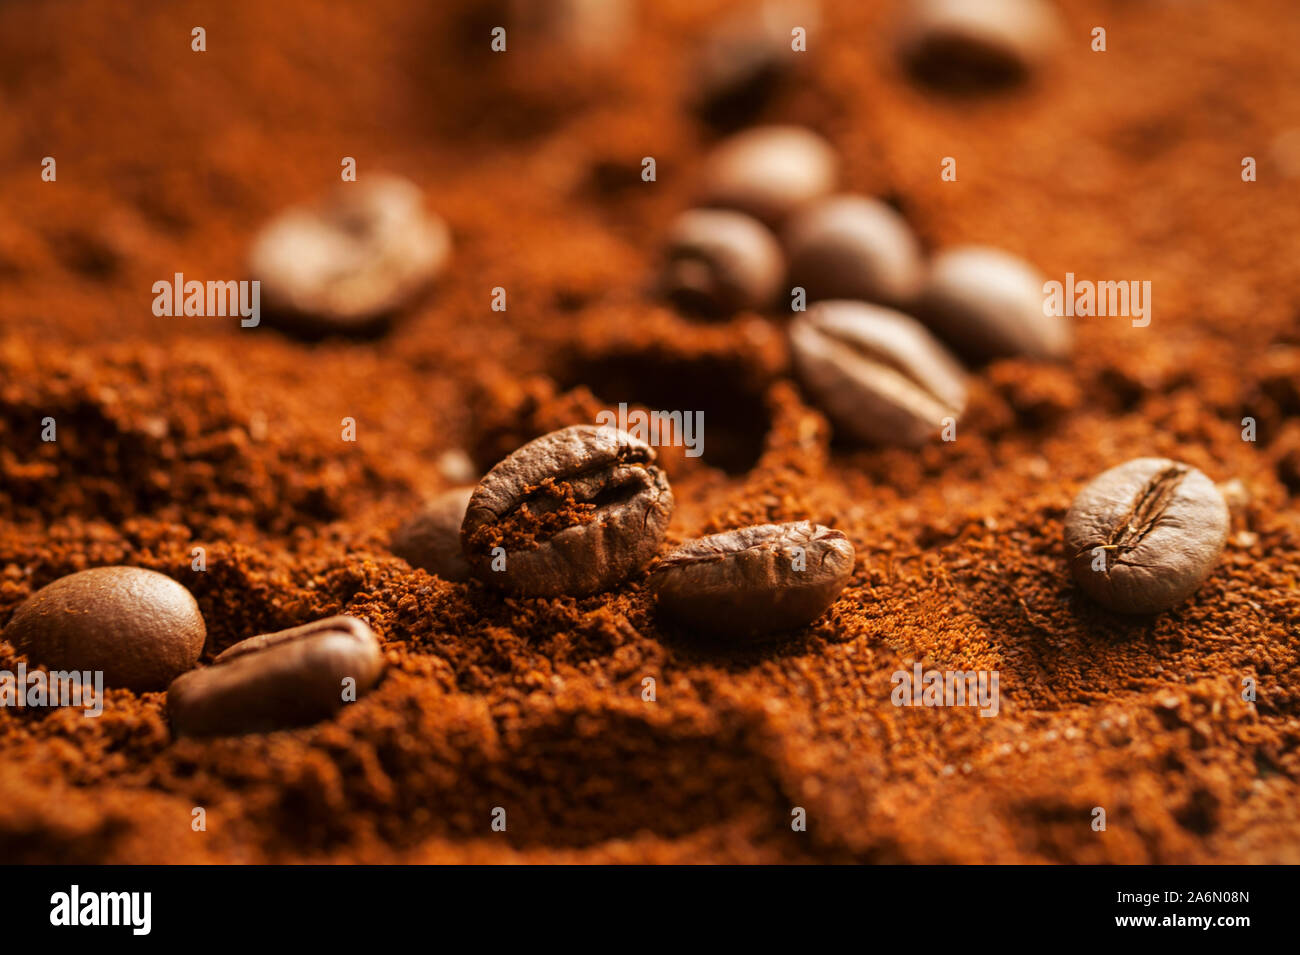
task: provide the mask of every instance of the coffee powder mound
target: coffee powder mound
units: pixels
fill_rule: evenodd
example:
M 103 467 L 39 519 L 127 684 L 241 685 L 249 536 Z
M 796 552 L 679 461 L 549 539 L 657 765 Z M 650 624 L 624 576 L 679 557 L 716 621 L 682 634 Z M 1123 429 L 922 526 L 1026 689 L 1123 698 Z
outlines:
M 200 667 L 240 640 L 345 613 L 370 625 L 384 653 L 385 679 L 330 720 L 294 730 L 210 740 L 172 737 L 162 693 L 105 687 L 104 711 L 0 706 L 0 858 L 16 862 L 984 862 L 1155 863 L 1300 862 L 1300 433 L 1296 429 L 1300 266 L 1279 240 L 1300 231 L 1294 181 L 1266 147 L 1287 126 L 1300 50 L 1276 24 L 1295 18 L 1290 0 L 1231 5 L 1126 4 L 1107 9 L 1108 53 L 1089 50 L 1090 4 L 1059 0 L 1069 43 L 1017 87 L 954 101 L 919 88 L 897 58 L 895 5 L 823 0 L 821 26 L 793 81 L 753 119 L 811 129 L 836 149 L 842 191 L 889 200 L 929 250 L 989 244 L 1030 262 L 1051 280 L 1151 280 L 1151 319 L 1072 317 L 1073 351 L 1063 364 L 1006 358 L 974 373 L 956 439 L 914 449 L 859 447 L 842 439 L 790 372 L 782 311 L 701 325 L 649 295 L 669 224 L 691 204 L 714 135 L 685 104 L 699 41 L 737 8 L 721 0 L 642 3 L 619 52 L 492 57 L 476 4 L 386 0 L 345 8 L 237 0 L 189 17 L 167 5 L 133 8 L 71 0 L 0 5 L 0 410 L 0 629 L 41 586 L 91 566 L 130 565 L 166 573 L 195 595 L 208 630 Z M 729 646 L 661 626 L 642 574 L 592 597 L 519 598 L 419 571 L 389 551 L 392 532 L 438 492 L 476 480 L 523 443 L 623 403 L 631 410 L 704 411 L 703 455 L 659 448 L 677 504 L 663 549 L 741 526 L 809 520 L 846 534 L 858 554 L 852 577 L 827 613 L 775 644 Z M 407 177 L 453 234 L 452 255 L 435 289 L 381 339 L 306 343 L 229 317 L 156 316 L 155 282 L 240 280 L 259 225 L 333 188 L 349 155 L 359 173 Z M 1139 456 L 1184 461 L 1224 487 L 1232 524 L 1215 569 L 1181 605 L 1154 616 L 1124 617 L 1092 602 L 1071 582 L 1062 526 L 1073 497 L 1095 474 Z M 895 705 L 896 675 L 924 671 L 999 671 L 998 709 Z M 28 663 L 0 631 L 0 672 Z M 202 19 L 209 51 L 190 50 L 190 29 Z M 1241 181 L 1243 156 L 1258 159 L 1258 181 Z M 957 158 L 957 180 L 940 179 L 941 157 Z M 57 160 L 57 181 L 40 180 L 43 157 Z M 477 474 L 446 474 L 448 454 Z

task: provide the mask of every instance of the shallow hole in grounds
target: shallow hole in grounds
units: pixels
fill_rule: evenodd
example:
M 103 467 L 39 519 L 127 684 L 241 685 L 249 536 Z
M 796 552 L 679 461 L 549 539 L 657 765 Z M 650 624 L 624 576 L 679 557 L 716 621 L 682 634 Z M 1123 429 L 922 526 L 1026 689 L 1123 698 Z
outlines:
M 633 353 L 575 357 L 556 376 L 563 388 L 586 386 L 599 400 L 602 408 L 619 416 L 621 403 L 626 403 L 627 416 L 638 410 L 665 413 L 680 412 L 683 423 L 689 418 L 695 433 L 663 427 L 660 436 L 670 458 L 682 453 L 682 434 L 692 438 L 702 453 L 690 456 L 730 474 L 744 474 L 758 462 L 772 418 L 763 397 L 766 383 L 750 364 L 719 357 L 681 358 Z M 623 427 L 621 415 L 615 423 Z

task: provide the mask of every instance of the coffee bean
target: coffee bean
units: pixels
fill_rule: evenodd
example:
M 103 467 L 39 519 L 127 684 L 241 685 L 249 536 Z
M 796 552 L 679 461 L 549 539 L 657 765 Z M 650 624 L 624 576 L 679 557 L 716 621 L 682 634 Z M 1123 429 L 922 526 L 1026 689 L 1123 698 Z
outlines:
M 463 487 L 444 492 L 428 502 L 422 510 L 399 528 L 393 535 L 391 546 L 394 553 L 412 565 L 451 581 L 469 580 L 470 572 L 461 549 L 460 530 L 474 487 Z
M 271 321 L 304 335 L 367 334 L 382 330 L 397 311 L 407 306 L 437 277 L 450 253 L 449 232 L 441 220 L 424 210 L 422 193 L 413 183 L 394 176 L 373 176 L 338 188 L 330 197 L 318 203 L 291 208 L 265 226 L 250 250 L 249 267 L 253 278 L 261 281 L 261 293 Z
M 934 257 L 917 309 L 917 315 L 941 338 L 966 357 L 978 362 L 1004 357 L 1061 358 L 1069 353 L 1072 336 L 1070 326 L 1062 316 L 1045 313 L 1044 277 L 1031 265 L 1001 250 L 980 246 L 967 246 L 948 249 Z
M 532 52 L 539 46 L 545 47 L 544 52 L 568 54 L 570 58 L 577 56 L 605 55 L 617 50 L 627 38 L 636 18 L 635 4 L 630 0 L 507 0 L 501 13 L 505 20 L 491 20 L 493 24 L 504 22 L 509 25 L 509 37 L 521 37 L 521 46 L 510 45 L 509 49 Z
M 645 566 L 658 550 L 673 510 L 673 497 L 665 474 L 655 464 L 656 452 L 647 444 L 615 428 L 578 425 L 553 432 L 524 445 L 494 467 L 473 492 L 461 532 L 462 546 L 475 576 L 490 584 L 528 596 L 583 595 L 610 588 Z
M 842 532 L 805 521 L 794 523 L 752 526 L 690 541 L 665 556 L 652 570 L 648 582 L 662 612 L 696 629 L 732 636 L 743 636 L 788 630 L 806 625 L 822 614 L 836 599 L 852 575 L 856 551 Z
M 906 221 L 884 202 L 857 196 L 835 196 L 810 204 L 793 215 L 783 236 L 789 256 L 791 285 L 805 287 L 809 299 L 856 299 L 887 304 L 902 304 L 913 298 L 922 284 L 924 269 L 920 245 Z
M 737 209 L 754 216 L 773 227 L 778 227 L 795 208 L 829 193 L 834 187 L 839 163 L 833 148 L 820 136 L 804 128 L 792 126 L 756 127 L 736 135 L 718 146 L 706 160 L 701 191 L 702 205 Z
M 858 302 L 833 301 L 816 304 L 790 324 L 790 340 L 795 368 L 803 385 L 842 432 L 861 442 L 915 446 L 925 443 L 944 427 L 946 418 L 959 419 L 966 402 L 965 375 L 960 365 L 920 324 L 908 316 L 886 308 Z
M 803 59 L 792 47 L 792 29 L 799 26 L 811 33 L 820 19 L 817 4 L 779 0 L 766 0 L 755 9 L 745 8 L 709 33 L 693 65 L 694 107 L 706 121 L 718 127 L 733 128 L 747 123 L 766 106 L 780 88 L 788 82 Z
M 36 592 L 20 606 L 4 631 L 4 638 L 34 661 L 55 670 L 102 671 L 105 685 L 143 692 L 162 689 L 179 674 L 194 667 L 205 643 L 206 627 L 195 598 L 185 587 L 161 573 L 136 567 L 112 566 L 91 569 L 62 577 Z
M 384 665 L 378 641 L 366 622 L 352 616 L 336 616 L 283 631 L 256 636 L 237 643 L 216 657 L 210 667 L 183 674 L 168 687 L 167 706 L 174 733 L 179 736 L 229 735 L 269 731 L 306 725 L 328 718 L 345 706 L 344 690 L 354 690 L 356 699 L 376 685 Z M 344 680 L 356 681 L 345 687 Z
M 669 231 L 661 284 L 666 295 L 683 310 L 709 315 L 728 315 L 742 309 L 760 309 L 772 303 L 784 274 L 784 261 L 780 247 L 772 233 L 759 221 L 742 213 L 726 210 L 703 209 L 689 211 L 678 217 Z
M 1206 475 L 1189 465 L 1162 458 L 1138 458 L 1102 473 L 1080 491 L 1065 519 L 1065 542 L 1074 578 L 1087 594 L 1110 609 L 1125 613 L 1152 613 L 1173 607 L 1189 596 L 1209 575 L 1225 543 L 1229 527 L 1229 513 L 1221 493 Z
M 1053 51 L 1062 33 L 1059 17 L 1050 3 L 1038 0 L 912 0 L 902 33 L 901 54 L 913 73 L 924 82 L 950 89 L 967 90 L 1001 86 L 1021 81 Z

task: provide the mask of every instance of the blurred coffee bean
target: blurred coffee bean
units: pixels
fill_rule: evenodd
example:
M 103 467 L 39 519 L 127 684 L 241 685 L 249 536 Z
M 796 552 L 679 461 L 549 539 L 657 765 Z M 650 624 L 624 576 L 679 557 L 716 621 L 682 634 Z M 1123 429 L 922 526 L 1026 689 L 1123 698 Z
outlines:
M 893 208 L 878 200 L 847 195 L 832 197 L 813 203 L 793 214 L 783 236 L 789 256 L 790 285 L 806 288 L 809 299 L 852 299 L 898 305 L 909 301 L 919 289 L 925 273 L 920 245 L 909 225 Z
M 794 366 L 805 388 L 828 415 L 840 433 L 870 444 L 918 446 L 926 442 L 944 427 L 946 419 L 958 420 L 966 404 L 965 373 L 956 360 L 915 319 L 894 310 L 858 302 L 833 301 L 816 304 L 791 324 L 790 337 Z
M 811 623 L 831 606 L 851 577 L 855 559 L 855 549 L 842 532 L 806 521 L 778 525 L 768 524 L 743 528 L 687 542 L 661 559 L 647 578 L 660 612 L 709 635 L 750 636 L 793 629 Z
M 700 192 L 703 205 L 737 209 L 759 218 L 770 226 L 779 227 L 794 209 L 828 194 L 834 188 L 838 170 L 838 159 L 831 145 L 819 135 L 798 126 L 765 126 L 739 133 L 718 145 L 706 160 Z
M 540 41 L 558 49 L 585 56 L 610 53 L 621 46 L 627 38 L 637 11 L 634 0 L 505 0 L 504 21 L 508 37 L 514 37 L 527 46 Z M 522 50 L 516 44 L 507 49 Z
M 934 257 L 915 312 L 940 337 L 961 354 L 976 362 L 1002 357 L 1061 358 L 1069 352 L 1073 333 L 1065 317 L 1045 313 L 1044 276 L 1027 262 L 1001 250 L 982 246 L 964 246 L 947 249 Z
M 906 64 L 919 79 L 933 85 L 959 91 L 1007 85 L 1021 80 L 1049 55 L 1062 33 L 1058 12 L 1045 0 L 910 0 L 900 48 Z
M 397 177 L 377 175 L 339 186 L 330 197 L 314 204 L 290 208 L 264 227 L 252 246 L 248 265 L 253 279 L 261 280 L 262 303 L 272 322 L 307 335 L 363 334 L 381 330 L 396 312 L 409 305 L 440 273 L 450 252 L 450 237 L 444 222 L 424 209 L 422 193 L 413 183 Z
M 693 65 L 694 107 L 705 121 L 720 128 L 734 128 L 751 121 L 788 81 L 802 61 L 802 54 L 792 49 L 792 31 L 798 26 L 810 34 L 820 20 L 816 3 L 793 0 L 768 0 L 754 9 L 746 8 L 714 29 L 705 41 Z
M 664 264 L 660 282 L 663 291 L 681 310 L 709 315 L 728 315 L 739 310 L 764 308 L 773 302 L 784 274 L 784 258 L 775 236 L 759 221 L 745 214 L 728 210 L 703 209 L 687 211 L 677 218 L 668 232 Z
M 470 486 L 449 490 L 430 500 L 421 511 L 405 523 L 394 533 L 391 543 L 392 552 L 412 565 L 451 581 L 469 580 L 469 567 L 461 551 L 460 531 L 467 507 L 474 488 Z

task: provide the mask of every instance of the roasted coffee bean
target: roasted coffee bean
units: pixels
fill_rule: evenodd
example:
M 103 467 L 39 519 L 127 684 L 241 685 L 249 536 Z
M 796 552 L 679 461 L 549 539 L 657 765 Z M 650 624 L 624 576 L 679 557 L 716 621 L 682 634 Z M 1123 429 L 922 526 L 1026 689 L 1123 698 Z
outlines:
M 778 525 L 770 524 L 748 527 L 690 541 L 665 556 L 652 570 L 648 582 L 662 612 L 700 631 L 739 636 L 788 630 L 806 625 L 824 613 L 840 594 L 853 572 L 855 549 L 842 532 L 805 521 Z
M 930 84 L 951 89 L 977 89 L 1008 85 L 1022 80 L 1053 51 L 1062 32 L 1059 18 L 1051 4 L 1042 0 L 913 0 L 907 12 L 901 47 L 904 60 L 918 78 Z
M 374 176 L 341 186 L 326 201 L 290 208 L 264 227 L 252 246 L 249 261 L 251 276 L 259 281 L 269 320 L 304 335 L 365 334 L 381 330 L 396 313 L 410 304 L 441 272 L 450 250 L 449 232 L 441 220 L 424 210 L 422 192 L 411 182 L 393 176 Z
M 783 236 L 789 256 L 790 284 L 805 288 L 809 299 L 853 299 L 895 305 L 912 300 L 922 284 L 924 269 L 921 248 L 910 226 L 894 209 L 877 200 L 848 195 L 831 197 L 811 204 L 793 214 Z
M 461 532 L 462 545 L 474 576 L 492 585 L 528 596 L 583 595 L 610 588 L 645 566 L 658 550 L 673 510 L 673 497 L 665 474 L 654 463 L 657 454 L 647 443 L 614 428 L 580 425 L 553 432 L 524 445 L 494 467 L 473 492 Z
M 747 123 L 761 111 L 794 74 L 803 57 L 792 49 L 792 29 L 799 27 L 811 34 L 820 19 L 816 3 L 766 0 L 755 8 L 745 8 L 710 32 L 693 65 L 694 108 L 705 120 L 717 127 L 732 128 Z
M 630 0 L 505 0 L 502 13 L 509 26 L 509 37 L 522 37 L 520 46 L 511 45 L 508 49 L 531 53 L 540 45 L 546 53 L 583 57 L 608 54 L 618 49 L 627 38 L 636 18 L 635 4 Z M 490 23 L 496 24 L 503 21 L 491 18 Z
M 861 442 L 915 446 L 925 443 L 949 423 L 959 419 L 966 402 L 965 374 L 960 365 L 920 324 L 907 315 L 882 307 L 856 302 L 833 301 L 816 304 L 790 324 L 790 340 L 795 368 L 803 385 L 842 432 Z
M 395 532 L 391 544 L 394 553 L 412 565 L 451 581 L 463 581 L 471 577 L 461 549 L 460 531 L 473 490 L 472 486 L 449 490 L 437 496 Z
M 772 233 L 759 221 L 745 214 L 728 210 L 702 209 L 689 211 L 679 216 L 670 229 L 661 281 L 663 292 L 685 311 L 711 315 L 728 315 L 742 309 L 759 309 L 771 304 L 779 288 L 784 272 L 784 261 L 780 247 Z
M 1031 264 L 1000 250 L 981 246 L 965 246 L 948 249 L 934 257 L 917 309 L 918 317 L 962 355 L 978 362 L 1004 357 L 1061 358 L 1069 353 L 1072 337 L 1068 320 L 1045 309 L 1044 278 Z
M 167 689 L 167 707 L 174 732 L 179 736 L 229 735 L 269 731 L 307 725 L 329 718 L 345 705 L 345 694 L 356 700 L 376 684 L 384 666 L 378 641 L 366 622 L 352 616 L 336 616 L 275 633 L 259 635 L 235 644 L 216 657 L 211 666 L 181 675 Z
M 834 149 L 820 136 L 804 128 L 792 126 L 770 126 L 754 128 L 738 134 L 720 144 L 706 160 L 701 191 L 702 205 L 737 209 L 756 217 L 773 227 L 779 226 L 795 208 L 828 194 L 835 186 L 838 162 Z
M 163 689 L 174 677 L 195 666 L 205 642 L 207 628 L 195 599 L 185 587 L 161 573 L 136 567 L 108 566 L 83 571 L 60 578 L 33 594 L 16 612 L 2 634 L 20 652 L 51 669 L 102 671 L 105 685 L 143 692 Z
M 1229 527 L 1228 507 L 1214 483 L 1202 472 L 1186 464 L 1162 458 L 1138 458 L 1102 473 L 1080 491 L 1065 519 L 1065 542 L 1074 578 L 1087 594 L 1110 609 L 1125 613 L 1152 613 L 1173 607 L 1188 597 L 1209 575 L 1225 543 Z

